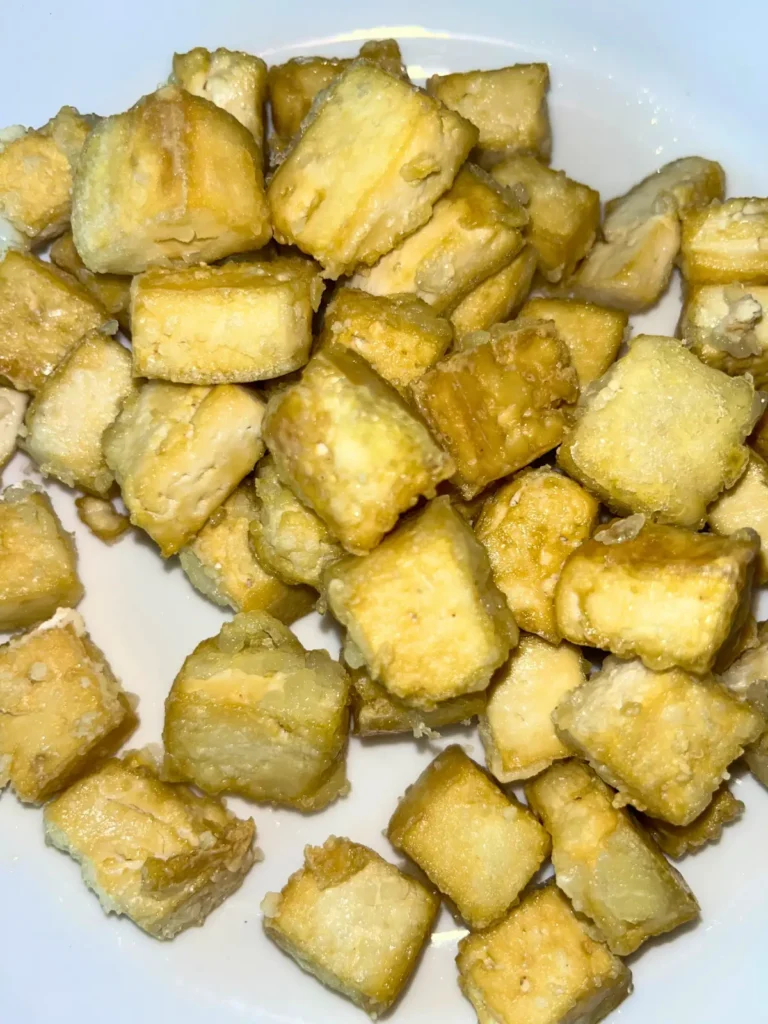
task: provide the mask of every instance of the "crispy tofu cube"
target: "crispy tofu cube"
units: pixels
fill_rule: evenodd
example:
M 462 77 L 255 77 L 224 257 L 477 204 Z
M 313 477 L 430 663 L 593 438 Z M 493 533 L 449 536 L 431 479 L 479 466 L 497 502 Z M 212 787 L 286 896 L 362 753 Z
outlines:
M 351 272 L 360 264 L 372 264 L 429 219 L 434 203 L 449 188 L 476 139 L 476 129 L 460 117 L 403 80 L 365 61 L 352 63 L 329 87 L 322 102 L 314 106 L 300 137 L 269 183 L 268 196 L 277 241 L 295 245 L 319 261 L 327 277 L 334 278 Z
M 298 382 L 269 400 L 263 435 L 281 478 L 307 506 L 315 512 L 347 550 L 362 553 L 374 547 L 395 524 L 399 515 L 415 504 L 421 495 L 434 496 L 436 486 L 454 473 L 454 465 L 393 387 L 383 381 L 360 355 L 338 345 L 326 344 L 312 359 Z
M 763 388 L 768 382 L 768 318 L 764 319 L 764 311 L 768 306 L 768 286 L 735 283 L 699 285 L 689 289 L 680 319 L 679 332 L 684 343 L 704 362 L 733 376 L 751 373 L 756 387 Z
M 130 527 L 130 520 L 128 516 L 118 512 L 111 501 L 89 495 L 83 495 L 75 500 L 78 517 L 98 539 L 107 544 L 111 544 L 117 541 Z
M 536 775 L 555 761 L 569 757 L 571 752 L 556 733 L 551 718 L 552 713 L 564 696 L 585 682 L 590 668 L 579 650 L 566 642 L 554 646 L 537 636 L 524 634 L 507 662 L 497 674 L 488 692 L 486 708 L 479 721 L 479 730 L 488 769 L 502 783 L 514 782 Z
M 751 648 L 747 648 L 719 677 L 721 683 L 738 699 L 745 702 L 763 717 L 764 730 L 755 742 L 746 748 L 744 758 L 751 772 L 763 785 L 768 786 L 768 623 L 763 622 L 758 625 L 756 642 Z
M 536 297 L 528 300 L 520 311 L 520 318 L 552 320 L 561 339 L 565 342 L 582 388 L 603 375 L 616 359 L 628 325 L 628 313 L 603 307 L 587 302 L 558 298 Z
M 6 465 L 13 455 L 17 446 L 17 437 L 23 421 L 28 401 L 28 396 L 11 388 L 0 387 L 0 470 Z
M 293 874 L 280 893 L 267 893 L 261 905 L 266 934 L 305 970 L 329 987 L 343 994 L 375 1018 L 393 1005 L 415 967 L 419 955 L 428 938 L 439 908 L 439 898 L 414 878 L 403 873 L 368 848 L 332 835 L 321 847 L 305 846 L 303 868 Z
M 260 431 L 265 407 L 258 395 L 237 385 L 189 386 L 149 381 L 127 400 L 116 422 L 104 433 L 104 458 L 119 484 L 133 524 L 145 530 L 159 546 L 163 557 L 169 557 L 185 546 L 248 473 L 265 450 Z
M 552 860 L 558 885 L 571 900 L 574 910 L 589 917 L 598 928 L 613 953 L 624 956 L 631 954 L 650 938 L 673 930 L 698 916 L 699 908 L 696 900 L 682 877 L 669 863 L 654 843 L 626 810 L 613 807 L 613 791 L 585 763 L 569 760 L 550 768 L 525 786 L 526 798 L 552 838 Z
M 696 528 L 704 524 L 707 506 L 724 490 L 735 484 L 747 466 L 747 450 L 743 443 L 762 411 L 762 401 L 746 378 L 731 378 L 706 366 L 674 339 L 644 335 L 634 338 L 628 351 L 584 396 L 577 411 L 576 422 L 557 453 L 560 466 L 618 514 L 643 513 L 660 522 Z
M 271 229 L 265 194 L 260 150 L 250 132 L 229 114 L 208 101 L 175 86 L 166 86 L 142 99 L 127 112 L 105 118 L 89 135 L 82 153 L 73 193 L 72 229 L 76 247 L 88 270 L 99 273 L 136 274 L 153 265 L 210 262 L 233 253 L 258 249 L 270 239 Z
M 474 288 L 453 310 L 448 317 L 458 340 L 477 330 L 487 331 L 494 325 L 510 318 L 523 303 L 530 290 L 537 263 L 537 252 L 531 245 L 526 245 L 520 253 L 505 267 Z
M 744 809 L 743 802 L 735 798 L 725 783 L 715 794 L 711 802 L 698 818 L 686 826 L 678 826 L 641 815 L 642 823 L 656 843 L 668 856 L 678 859 L 695 850 L 719 839 L 725 826 L 737 820 L 742 816 Z
M 576 401 L 578 393 L 576 375 L 570 364 L 568 352 L 551 323 L 528 321 L 523 323 L 495 325 L 487 336 L 475 336 L 472 346 L 448 356 L 412 385 L 412 392 L 422 414 L 458 467 L 453 481 L 465 499 L 472 498 L 491 483 L 518 470 L 556 446 L 562 438 L 567 418 L 567 405 Z
M 109 761 L 92 775 L 82 778 L 44 808 L 46 842 L 67 854 L 80 864 L 84 882 L 95 892 L 105 912 L 128 916 L 136 925 L 157 939 L 170 939 L 188 927 L 202 924 L 208 915 L 239 887 L 260 851 L 253 849 L 255 830 L 252 819 L 240 820 L 218 800 L 200 795 L 188 787 L 160 781 L 157 769 L 147 757 L 133 753 Z
M 689 284 L 715 283 L 726 284 L 737 282 L 756 284 L 768 284 L 768 198 L 732 198 L 723 202 L 689 210 L 683 217 L 680 261 L 681 271 Z
M 320 345 L 332 342 L 353 350 L 366 359 L 381 377 L 402 392 L 444 355 L 453 340 L 453 331 L 449 322 L 436 314 L 427 303 L 415 295 L 407 294 L 380 296 L 349 287 L 341 287 L 325 310 Z
M 744 758 L 746 764 L 753 776 L 764 786 L 768 787 L 768 729 L 766 729 L 755 742 L 748 747 L 745 751 Z
M 732 488 L 721 495 L 708 511 L 708 524 L 715 533 L 726 537 L 746 528 L 751 528 L 757 533 L 761 540 L 757 578 L 758 583 L 768 582 L 768 464 L 755 452 L 750 452 L 746 471 Z
M 354 718 L 354 732 L 361 736 L 384 735 L 398 733 L 412 733 L 417 738 L 432 736 L 443 728 L 460 724 L 467 724 L 485 709 L 485 694 L 481 692 L 464 695 L 441 702 L 432 711 L 420 711 L 410 707 L 390 695 L 383 686 L 375 682 L 362 670 L 356 670 L 352 675 L 352 706 Z
M 406 791 L 390 820 L 387 835 L 394 846 L 415 861 L 440 891 L 450 898 L 471 929 L 486 928 L 506 913 L 547 857 L 550 849 L 549 837 L 534 816 L 513 798 L 507 797 L 497 786 L 456 744 L 445 749 Z
M 481 1024 L 577 1024 L 596 1024 L 620 1004 L 632 990 L 631 972 L 603 943 L 592 938 L 586 926 L 575 914 L 566 898 L 552 882 L 527 894 L 505 919 L 486 931 L 469 935 L 460 942 L 457 960 L 460 987 L 474 1007 Z
M 448 497 L 440 497 L 402 525 L 369 554 L 361 558 L 346 558 L 330 566 L 325 575 L 327 600 L 332 613 L 348 631 L 345 656 L 352 669 L 366 665 L 373 680 L 382 683 L 388 692 L 411 706 L 429 711 L 442 701 L 486 689 L 493 672 L 506 661 L 510 648 L 517 643 L 517 629 L 503 597 L 492 581 L 487 555 L 464 520 L 453 508 Z
M 630 804 L 652 816 L 677 825 L 688 825 L 704 811 L 721 782 L 728 777 L 728 766 L 758 737 L 764 726 L 760 714 L 739 701 L 711 677 L 697 678 L 677 668 L 662 672 L 651 671 L 638 659 L 629 662 L 610 657 L 606 659 L 600 672 L 564 698 L 553 713 L 553 721 L 564 742 L 588 760 L 605 782 L 619 791 L 614 798 L 614 807 Z
M 99 331 L 88 333 L 44 382 L 29 406 L 22 434 L 21 446 L 38 465 L 43 474 L 52 476 L 70 485 L 103 497 L 108 493 L 115 478 L 104 458 L 101 441 L 105 431 L 116 419 L 125 401 L 136 392 L 131 370 L 131 355 L 119 342 Z
M 452 187 L 435 205 L 431 219 L 378 261 L 374 267 L 360 271 L 350 280 L 353 286 L 375 295 L 414 294 L 429 304 L 437 314 L 449 312 L 480 283 L 504 267 L 524 246 L 521 229 L 528 223 L 527 214 L 513 193 L 504 191 L 487 173 L 468 163 L 458 174 Z
M 94 274 L 86 268 L 75 247 L 71 231 L 67 231 L 52 243 L 49 254 L 51 262 L 74 277 L 82 286 L 106 311 L 109 315 L 117 320 L 120 327 L 126 332 L 130 332 L 130 314 L 129 316 L 131 278 L 125 275 L 109 274 Z

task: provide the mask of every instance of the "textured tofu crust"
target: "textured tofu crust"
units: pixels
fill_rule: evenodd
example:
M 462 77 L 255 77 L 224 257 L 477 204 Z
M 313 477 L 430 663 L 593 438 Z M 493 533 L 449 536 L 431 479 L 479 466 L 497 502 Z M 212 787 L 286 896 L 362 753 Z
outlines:
M 84 495 L 75 500 L 78 517 L 96 537 L 105 543 L 111 544 L 118 540 L 130 527 L 130 520 L 128 516 L 118 512 L 110 501 L 89 495 Z
M 101 769 L 78 782 L 44 808 L 46 842 L 67 853 L 80 864 L 84 882 L 96 893 L 104 912 L 125 915 L 154 938 L 169 939 L 190 926 L 202 924 L 207 916 L 238 888 L 255 860 L 253 820 L 239 820 L 218 800 L 201 796 L 186 786 L 163 783 L 147 758 L 134 753 L 107 762 Z
M 735 484 L 747 466 L 747 450 L 743 443 L 762 411 L 762 400 L 747 379 L 730 377 L 706 366 L 674 339 L 641 335 L 632 340 L 628 353 L 583 395 L 576 414 L 576 422 L 557 453 L 560 466 L 618 514 L 643 513 L 660 522 L 697 528 L 704 524 L 707 506 L 724 490 Z
M 704 362 L 733 376 L 750 373 L 757 388 L 764 388 L 768 382 L 768 317 L 764 314 L 768 307 L 768 286 L 733 283 L 694 286 L 688 290 L 680 321 L 679 332 L 684 343 Z
M 387 834 L 393 845 L 414 860 L 441 892 L 450 898 L 471 929 L 486 928 L 505 914 L 542 864 L 550 850 L 549 837 L 533 815 L 513 798 L 508 798 L 497 786 L 457 745 L 444 750 L 406 791 L 389 823 Z
M 612 952 L 624 956 L 631 954 L 650 938 L 670 931 L 699 916 L 698 904 L 682 877 L 669 863 L 643 829 L 625 810 L 613 807 L 614 792 L 583 762 L 571 760 L 551 767 L 525 787 L 526 799 L 552 837 L 552 860 L 558 885 L 571 900 L 574 910 L 589 917 L 597 926 Z
M 77 250 L 89 270 L 102 273 L 135 274 L 154 264 L 209 262 L 233 253 L 258 249 L 270 239 L 271 229 L 264 189 L 260 150 L 250 132 L 225 110 L 178 87 L 167 86 L 143 98 L 127 112 L 103 119 L 88 137 L 82 153 L 73 189 L 72 229 Z
M 746 282 L 756 284 L 768 284 L 768 198 L 734 198 L 689 211 L 683 216 L 680 264 L 684 276 L 690 284 Z
M 395 733 L 411 733 L 417 738 L 432 735 L 444 727 L 468 723 L 485 710 L 485 693 L 472 693 L 441 702 L 432 711 L 419 711 L 404 704 L 389 694 L 383 686 L 371 680 L 363 670 L 357 670 L 352 673 L 352 705 L 354 721 L 354 733 L 361 736 L 385 735 Z
M 538 257 L 535 249 L 528 244 L 508 265 L 479 284 L 454 309 L 449 315 L 457 340 L 474 331 L 487 331 L 494 325 L 508 319 L 516 312 L 530 291 Z
M 727 785 L 722 785 L 706 809 L 693 822 L 685 826 L 678 826 L 642 815 L 641 822 L 660 848 L 669 856 L 678 859 L 693 851 L 719 839 L 725 826 L 737 820 L 743 815 L 744 803 L 734 797 Z
M 268 197 L 277 241 L 296 245 L 319 261 L 328 277 L 336 278 L 353 270 L 360 264 L 372 264 L 429 219 L 434 203 L 448 189 L 478 136 L 475 127 L 402 79 L 364 61 L 354 63 L 331 83 L 321 103 L 315 104 L 300 136 L 269 184 Z
M 305 847 L 303 868 L 293 874 L 280 893 L 268 893 L 261 904 L 265 933 L 297 962 L 299 966 L 367 1011 L 374 1018 L 391 1007 L 404 987 L 427 940 L 439 908 L 439 898 L 417 880 L 401 872 L 368 848 L 333 835 L 320 847 Z
M 502 595 L 492 581 L 487 555 L 462 517 L 454 510 L 448 497 L 440 497 L 402 525 L 369 554 L 361 558 L 346 558 L 327 569 L 325 577 L 327 599 L 332 613 L 348 631 L 346 658 L 353 669 L 366 665 L 373 679 L 383 684 L 392 695 L 419 709 L 431 710 L 441 701 L 486 689 L 494 670 L 502 664 L 517 641 L 518 631 Z
M 11 388 L 0 387 L 0 469 L 6 465 L 15 452 L 17 445 L 17 436 L 22 425 L 28 401 L 28 396 Z
M 130 295 L 131 277 L 126 275 L 110 274 L 95 274 L 87 269 L 75 247 L 71 231 L 67 231 L 54 241 L 49 252 L 51 263 L 72 275 L 108 314 L 116 319 L 123 330 L 130 333 Z
M 614 797 L 614 807 L 629 803 L 652 816 L 677 825 L 688 825 L 704 811 L 721 782 L 728 777 L 727 768 L 764 729 L 762 716 L 738 700 L 711 677 L 697 678 L 677 668 L 663 673 L 650 671 L 639 660 L 621 661 L 610 656 L 603 664 L 602 671 L 563 699 L 553 714 L 554 725 L 567 744 L 589 761 L 604 781 L 620 792 Z
M 594 940 L 555 884 L 551 883 L 528 893 L 506 918 L 487 931 L 469 935 L 460 942 L 457 960 L 460 987 L 475 1009 L 479 1024 L 596 1024 L 621 1003 L 633 989 L 630 970 L 601 942 Z
M 745 528 L 751 528 L 757 533 L 761 541 L 757 582 L 762 583 L 768 582 L 768 465 L 759 455 L 751 451 L 746 471 L 735 485 L 719 497 L 708 511 L 707 521 L 713 531 L 722 536 L 729 536 Z
M 311 360 L 299 381 L 269 400 L 263 435 L 282 479 L 322 520 L 348 551 L 362 553 L 374 547 L 395 524 L 399 515 L 414 505 L 421 495 L 432 496 L 438 483 L 453 475 L 453 461 L 437 445 L 426 428 L 395 390 L 380 378 L 362 357 L 342 346 L 327 344 Z

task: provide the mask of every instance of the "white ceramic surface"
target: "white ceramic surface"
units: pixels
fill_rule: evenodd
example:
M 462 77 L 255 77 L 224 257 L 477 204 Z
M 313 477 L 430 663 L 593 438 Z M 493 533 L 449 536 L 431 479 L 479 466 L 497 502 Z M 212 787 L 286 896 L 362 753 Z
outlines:
M 768 77 L 762 54 L 768 21 L 765 1 L 716 3 L 711 0 L 606 0 L 429 2 L 390 0 L 385 4 L 322 3 L 177 0 L 123 3 L 84 0 L 13 3 L 0 0 L 0 123 L 42 124 L 63 102 L 104 114 L 125 108 L 168 76 L 171 52 L 197 45 L 238 47 L 277 61 L 302 53 L 352 54 L 366 37 L 397 35 L 413 76 L 538 59 L 551 62 L 555 164 L 611 196 L 670 158 L 696 152 L 720 159 L 727 168 L 730 194 L 768 194 L 764 100 Z M 263 937 L 258 906 L 265 891 L 279 888 L 300 862 L 303 844 L 322 842 L 330 833 L 345 834 L 393 857 L 381 833 L 398 796 L 433 756 L 436 746 L 425 741 L 352 741 L 349 761 L 352 795 L 321 814 L 309 817 L 231 802 L 236 811 L 253 813 L 266 860 L 253 869 L 241 891 L 211 916 L 207 924 L 163 945 L 146 937 L 127 921 L 104 917 L 71 860 L 43 845 L 40 811 L 21 808 L 8 793 L 0 799 L 0 1023 L 35 1024 L 45 1021 L 122 1024 L 269 1022 L 273 1024 L 355 1024 L 362 1013 L 303 973 Z M 748 806 L 745 818 L 716 846 L 683 861 L 681 869 L 702 903 L 702 923 L 631 958 L 637 991 L 612 1018 L 624 1024 L 718 1024 L 727 1019 L 768 1020 L 766 849 L 768 845 L 768 795 L 749 778 L 739 778 L 735 789 Z M 110 550 L 94 540 L 76 520 L 71 493 L 55 485 L 47 487 L 66 526 L 76 532 L 86 596 L 80 610 L 127 688 L 141 695 L 140 743 L 159 739 L 163 699 L 184 656 L 203 638 L 216 632 L 226 616 L 194 593 L 174 560 L 164 565 L 150 543 L 132 535 Z M 394 1017 L 402 1024 L 471 1024 L 475 1016 L 455 986 L 455 922 L 444 910 L 434 939 Z M 304 644 L 339 649 L 333 626 L 313 618 L 297 624 Z M 635 320 L 645 328 L 671 330 L 677 315 L 678 284 L 659 310 Z M 26 459 L 17 455 L 3 483 L 34 476 Z M 458 737 L 481 756 L 475 734 L 463 729 Z

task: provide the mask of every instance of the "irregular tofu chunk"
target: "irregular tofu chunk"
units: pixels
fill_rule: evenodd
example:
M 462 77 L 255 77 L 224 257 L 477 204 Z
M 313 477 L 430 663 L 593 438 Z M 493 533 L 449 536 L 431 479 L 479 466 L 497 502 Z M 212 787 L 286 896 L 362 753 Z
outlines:
M 326 593 L 331 612 L 348 631 L 346 658 L 352 668 L 367 667 L 373 679 L 383 684 L 392 695 L 415 707 L 432 711 L 437 703 L 486 688 L 495 669 L 503 664 L 517 640 L 517 629 L 501 593 L 495 587 L 485 551 L 446 496 L 433 501 L 422 511 L 402 525 L 373 551 L 361 558 L 347 558 L 333 564 L 325 573 Z
M 429 219 L 434 204 L 449 187 L 478 135 L 468 122 L 404 81 L 366 62 L 356 62 L 335 79 L 304 125 L 302 134 L 272 179 L 267 192 L 277 241 L 295 245 L 318 260 L 330 279 L 352 272 L 358 264 L 372 264 Z
M 472 1004 L 481 1024 L 566 1024 L 596 1024 L 624 1000 L 632 990 L 631 972 L 603 943 L 593 939 L 566 899 L 553 883 L 528 893 L 506 918 L 487 931 L 469 935 L 460 942 L 457 960 L 460 987 Z
M 622 661 L 609 656 L 603 664 L 602 671 L 565 697 L 553 714 L 554 724 L 567 745 L 586 758 L 606 783 L 618 790 L 613 806 L 630 803 L 639 810 L 676 825 L 688 825 L 704 811 L 721 782 L 728 776 L 728 767 L 760 733 L 764 725 L 759 714 L 730 695 L 713 677 L 695 678 L 679 668 L 660 673 L 649 670 L 639 660 Z
M 510 658 L 496 676 L 488 692 L 485 712 L 480 716 L 479 729 L 489 771 L 502 783 L 515 782 L 538 774 L 555 761 L 569 757 L 571 752 L 556 733 L 551 718 L 552 713 L 564 696 L 585 682 L 590 668 L 579 650 L 567 643 L 554 646 L 537 636 L 524 634 Z
M 438 483 L 453 475 L 453 462 L 439 447 L 395 389 L 379 378 L 361 356 L 340 346 L 327 344 L 310 362 L 298 382 L 270 399 L 263 432 L 280 477 L 304 503 L 310 507 L 348 551 L 361 553 L 373 548 L 396 523 L 398 516 L 416 503 L 420 495 L 433 496 Z
M 73 192 L 72 230 L 76 247 L 88 270 L 101 273 L 134 274 L 158 264 L 209 262 L 234 253 L 258 249 L 270 239 L 271 231 L 259 149 L 250 132 L 219 107 L 178 87 L 166 86 L 142 99 L 127 112 L 105 118 L 89 136 L 84 147 Z
M 49 252 L 51 263 L 72 275 L 82 286 L 106 311 L 109 315 L 117 320 L 120 327 L 126 332 L 130 332 L 130 294 L 131 280 L 130 276 L 114 274 L 94 274 L 86 268 L 75 247 L 71 231 L 67 231 L 53 242 Z
M 130 527 L 130 520 L 128 516 L 118 512 L 110 501 L 88 495 L 84 495 L 76 499 L 75 503 L 78 517 L 98 539 L 107 544 L 111 544 L 118 540 Z
M 631 954 L 650 938 L 671 931 L 698 916 L 699 908 L 696 900 L 682 877 L 669 863 L 653 842 L 627 811 L 613 807 L 614 794 L 588 766 L 574 759 L 551 767 L 525 786 L 526 799 L 552 837 L 552 860 L 558 885 L 571 900 L 574 910 L 587 916 L 596 924 L 612 952 L 624 956 Z
M 744 758 L 751 772 L 763 785 L 768 786 L 768 623 L 763 622 L 758 625 L 756 642 L 753 647 L 744 651 L 740 657 L 719 676 L 720 682 L 738 699 L 746 702 L 763 717 L 764 730 L 756 741 L 746 749 Z
M 751 528 L 757 533 L 761 540 L 757 578 L 758 583 L 768 582 L 768 464 L 754 452 L 750 452 L 747 470 L 732 488 L 720 496 L 708 511 L 707 519 L 712 530 L 722 536 L 729 536 L 745 528 Z
M 261 905 L 265 933 L 303 968 L 327 986 L 343 994 L 375 1018 L 394 1003 L 414 969 L 420 952 L 427 940 L 439 908 L 439 898 L 417 880 L 401 872 L 368 848 L 333 835 L 321 847 L 305 846 L 303 868 L 293 874 L 280 893 L 267 893 Z
M 756 284 L 768 284 L 768 198 L 732 198 L 724 202 L 690 210 L 683 217 L 680 264 L 685 280 L 692 284 L 742 282 Z
M 24 416 L 28 401 L 28 396 L 11 388 L 0 387 L 0 469 L 6 465 L 13 455 L 17 446 L 17 438 Z
M 762 411 L 763 402 L 747 379 L 731 377 L 705 366 L 674 339 L 641 335 L 633 339 L 628 352 L 582 397 L 575 424 L 557 453 L 560 466 L 618 514 L 645 513 L 660 522 L 696 528 L 704 524 L 707 506 L 724 490 L 734 485 L 747 466 L 747 450 L 743 443 Z
M 684 826 L 678 826 L 642 815 L 641 821 L 656 843 L 669 856 L 678 859 L 695 850 L 719 839 L 725 826 L 739 819 L 744 811 L 744 803 L 733 796 L 727 785 L 722 785 L 706 809 L 691 824 Z
M 487 331 L 494 325 L 510 318 L 524 301 L 530 290 L 537 263 L 537 254 L 531 245 L 526 245 L 520 253 L 505 267 L 474 288 L 450 313 L 449 318 L 458 340 L 475 330 Z
M 528 321 L 520 324 L 504 324 L 493 327 L 488 336 L 475 336 L 472 346 L 445 358 L 412 385 L 412 393 L 427 422 L 456 463 L 457 473 L 453 482 L 466 499 L 472 498 L 489 484 L 516 471 L 558 445 L 566 425 L 567 405 L 577 400 L 577 379 L 564 344 L 560 341 L 553 326 L 545 322 Z
M 768 410 L 762 414 L 755 426 L 752 434 L 749 438 L 749 445 L 766 461 L 768 461 Z
M 412 733 L 417 738 L 428 736 L 445 727 L 461 724 L 467 724 L 485 709 L 485 693 L 472 693 L 441 702 L 431 711 L 419 711 L 409 707 L 390 695 L 384 687 L 370 679 L 365 672 L 358 670 L 352 673 L 352 705 L 354 717 L 354 732 L 361 736 L 400 733 Z
M 387 834 L 394 846 L 409 856 L 441 891 L 453 901 L 462 917 L 472 929 L 485 928 L 504 915 L 545 860 L 550 850 L 549 837 L 533 815 L 513 798 L 508 798 L 457 745 L 444 750 L 406 791 L 389 823 Z
M 127 400 L 116 422 L 104 434 L 104 453 L 108 466 L 114 473 L 133 523 L 146 531 L 157 543 L 164 558 L 176 553 L 193 537 L 253 467 L 265 450 L 260 431 L 265 406 L 257 395 L 233 384 L 210 387 L 177 385 L 164 382 L 148 382 Z
M 768 383 L 768 317 L 763 317 L 768 304 L 768 286 L 736 284 L 699 285 L 689 289 L 681 317 L 679 332 L 683 341 L 704 363 L 734 376 L 750 373 L 757 388 L 764 388 Z
M 750 771 L 759 782 L 768 788 L 768 728 L 760 736 L 757 741 L 750 745 L 745 751 L 744 759 Z
M 46 842 L 71 856 L 80 864 L 84 881 L 95 892 L 105 912 L 128 916 L 136 925 L 157 939 L 170 939 L 188 927 L 202 924 L 208 915 L 239 887 L 259 852 L 253 849 L 255 830 L 252 819 L 238 819 L 218 800 L 201 796 L 188 787 L 159 781 L 157 770 L 146 757 L 134 753 L 109 761 L 98 771 L 77 782 L 44 809 Z

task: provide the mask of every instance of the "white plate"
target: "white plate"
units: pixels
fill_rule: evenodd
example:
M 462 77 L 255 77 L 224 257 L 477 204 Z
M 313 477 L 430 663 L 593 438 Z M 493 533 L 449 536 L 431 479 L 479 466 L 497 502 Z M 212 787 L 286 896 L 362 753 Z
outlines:
M 397 35 L 414 76 L 536 59 L 552 62 L 555 164 L 611 196 L 670 158 L 695 152 L 720 159 L 727 168 L 730 194 L 767 194 L 764 98 L 768 83 L 763 54 L 768 18 L 765 1 L 720 3 L 703 0 L 636 0 L 518 4 L 508 0 L 422 2 L 391 0 L 381 5 L 327 4 L 137 0 L 123 4 L 101 0 L 16 4 L 0 4 L 0 123 L 42 124 L 63 102 L 102 113 L 122 110 L 166 78 L 172 51 L 222 45 L 260 53 L 273 62 L 302 53 L 351 54 L 368 36 Z M 239 893 L 213 914 L 206 925 L 163 945 L 146 937 L 128 921 L 105 918 L 71 860 L 43 845 L 40 811 L 21 808 L 9 794 L 0 799 L 0 1021 L 4 1024 L 35 1024 L 55 1018 L 65 1024 L 166 1024 L 233 1024 L 244 1021 L 349 1024 L 363 1020 L 361 1012 L 308 977 L 263 937 L 258 906 L 265 891 L 280 887 L 300 862 L 304 843 L 319 843 L 332 833 L 347 835 L 393 857 L 381 833 L 398 796 L 436 752 L 433 744 L 409 740 L 353 742 L 350 751 L 351 797 L 311 817 L 231 802 L 236 811 L 253 813 L 266 860 L 255 866 Z M 765 1021 L 768 977 L 764 964 L 768 899 L 764 865 L 768 825 L 768 795 L 748 778 L 737 779 L 737 793 L 747 804 L 746 816 L 718 845 L 685 860 L 681 869 L 702 903 L 702 923 L 631 958 L 637 990 L 615 1016 L 623 1024 L 721 1024 L 728 1016 Z M 163 699 L 184 657 L 201 639 L 215 633 L 225 616 L 194 593 L 174 561 L 163 565 L 151 544 L 132 536 L 110 550 L 96 542 L 77 522 L 70 492 L 51 485 L 52 498 L 67 528 L 76 530 L 86 596 L 81 611 L 126 687 L 141 696 L 140 743 L 159 739 Z M 400 1024 L 471 1024 L 475 1017 L 455 986 L 455 922 L 443 911 L 434 940 L 395 1015 Z M 308 618 L 296 628 L 305 644 L 339 649 L 331 626 Z M 674 328 L 676 297 L 637 323 L 662 331 Z M 29 464 L 19 455 L 5 475 L 5 483 L 29 476 Z M 475 736 L 459 734 L 481 756 Z

